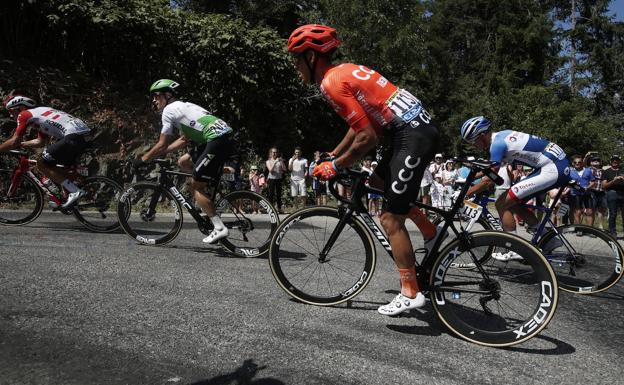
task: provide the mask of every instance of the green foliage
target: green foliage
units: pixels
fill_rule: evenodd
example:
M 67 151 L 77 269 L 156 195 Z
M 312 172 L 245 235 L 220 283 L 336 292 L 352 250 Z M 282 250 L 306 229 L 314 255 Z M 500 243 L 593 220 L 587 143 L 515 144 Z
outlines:
M 624 25 L 606 17 L 607 0 L 576 1 L 573 14 L 568 0 L 308 0 L 176 0 L 26 0 L 0 2 L 0 59 L 6 60 L 0 67 L 0 94 L 16 89 L 36 96 L 43 102 L 68 109 L 100 126 L 112 153 L 121 145 L 129 151 L 154 141 L 158 134 L 158 117 L 148 111 L 147 87 L 158 78 L 171 78 L 181 83 L 183 98 L 210 109 L 234 126 L 238 144 L 244 154 L 264 154 L 273 144 L 287 151 L 300 144 L 306 153 L 333 148 L 347 128 L 322 99 L 316 87 L 307 88 L 301 84 L 285 50 L 285 39 L 298 24 L 316 22 L 336 26 L 343 43 L 339 60 L 367 65 L 421 98 L 443 132 L 443 150 L 448 153 L 472 151 L 461 144 L 456 133 L 464 119 L 481 113 L 490 116 L 499 128 L 507 127 L 538 134 L 561 144 L 569 153 L 598 148 L 614 152 L 620 146 L 624 111 Z M 571 14 L 576 16 L 574 28 L 570 27 Z

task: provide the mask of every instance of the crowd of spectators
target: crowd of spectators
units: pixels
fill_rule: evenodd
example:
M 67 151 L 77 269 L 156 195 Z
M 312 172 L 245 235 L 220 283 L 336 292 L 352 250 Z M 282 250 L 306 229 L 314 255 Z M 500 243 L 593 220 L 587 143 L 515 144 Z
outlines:
M 570 175 L 582 189 L 566 188 L 555 211 L 554 223 L 584 223 L 617 234 L 616 222 L 618 215 L 624 220 L 624 172 L 621 168 L 621 159 L 617 154 L 611 157 L 607 167 L 596 152 L 589 152 L 584 156 L 576 155 L 571 158 Z M 277 148 L 273 147 L 269 151 L 266 161 L 262 164 L 251 164 L 248 173 L 238 165 L 236 171 L 237 176 L 234 188 L 246 188 L 256 193 L 264 194 L 283 214 L 286 204 L 291 211 L 310 205 L 328 205 L 328 184 L 312 177 L 313 169 L 319 163 L 321 152 L 315 151 L 310 161 L 306 158 L 301 148 L 296 147 L 289 158 L 285 159 Z M 470 169 L 450 159 L 446 159 L 442 153 L 437 153 L 422 177 L 419 199 L 425 203 L 442 208 L 447 208 L 452 205 L 454 194 L 465 182 Z M 495 187 L 494 196 L 498 197 L 515 183 L 530 175 L 534 170 L 521 164 L 509 164 L 501 167 L 499 174 L 504 180 L 503 184 Z M 371 215 L 380 215 L 382 208 L 382 196 L 375 194 L 368 194 L 366 204 Z M 360 164 L 361 169 L 373 174 L 378 162 L 369 155 Z M 538 204 L 548 204 L 556 195 L 558 188 L 534 199 Z M 339 190 L 342 195 L 348 196 L 349 190 Z M 290 188 L 284 192 L 284 186 L 288 183 Z

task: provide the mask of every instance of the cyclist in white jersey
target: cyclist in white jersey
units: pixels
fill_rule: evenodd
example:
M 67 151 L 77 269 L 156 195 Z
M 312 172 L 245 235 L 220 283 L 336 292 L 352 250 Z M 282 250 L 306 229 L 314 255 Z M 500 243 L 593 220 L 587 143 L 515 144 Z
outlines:
M 183 102 L 176 99 L 176 88 L 180 85 L 176 82 L 168 79 L 161 79 L 152 84 L 150 91 L 154 108 L 162 114 L 162 126 L 159 141 L 147 152 L 134 160 L 133 165 L 138 168 L 145 163 L 164 154 L 184 148 L 190 141 L 199 146 L 194 156 L 187 153 L 178 159 L 178 163 L 183 170 L 192 171 L 192 181 L 191 188 L 196 202 L 208 216 L 214 226 L 214 230 L 202 241 L 206 243 L 214 243 L 220 239 L 228 236 L 229 232 L 216 212 L 213 199 L 207 192 L 208 182 L 218 183 L 217 179 L 221 174 L 225 161 L 234 154 L 234 145 L 231 138 L 232 128 L 224 121 L 212 115 L 205 109 L 192 103 Z M 173 142 L 177 130 L 180 136 Z
M 534 168 L 533 172 L 524 179 L 512 186 L 505 194 L 501 194 L 496 201 L 496 206 L 504 231 L 516 233 L 516 222 L 514 218 L 514 213 L 524 219 L 530 229 L 535 229 L 538 223 L 537 217 L 527 209 L 518 204 L 534 197 L 544 191 L 564 185 L 570 180 L 570 165 L 565 153 L 558 145 L 542 138 L 513 130 L 506 130 L 492 133 L 490 121 L 481 115 L 467 120 L 461 128 L 461 135 L 464 140 L 473 144 L 481 150 L 489 150 L 490 160 L 494 162 L 493 171 L 498 172 L 503 162 L 510 163 L 514 161 Z M 483 178 L 481 182 L 471 187 L 467 192 L 468 196 L 487 190 L 494 182 L 488 178 Z M 496 259 L 521 259 L 514 252 Z
M 90 129 L 83 121 L 64 112 L 48 107 L 36 107 L 36 102 L 32 99 L 19 95 L 7 97 L 4 103 L 12 118 L 16 119 L 17 127 L 12 137 L 0 145 L 0 152 L 6 152 L 16 148 L 34 148 L 43 147 L 48 144 L 41 156 L 37 161 L 37 166 L 40 171 L 56 183 L 63 186 L 69 194 L 67 199 L 62 207 L 67 208 L 75 204 L 86 193 L 68 179 L 67 170 L 57 165 L 72 166 L 88 146 L 92 138 Z M 30 126 L 39 130 L 37 138 L 29 141 L 22 141 L 24 135 Z M 50 138 L 56 139 L 54 143 L 50 144 Z

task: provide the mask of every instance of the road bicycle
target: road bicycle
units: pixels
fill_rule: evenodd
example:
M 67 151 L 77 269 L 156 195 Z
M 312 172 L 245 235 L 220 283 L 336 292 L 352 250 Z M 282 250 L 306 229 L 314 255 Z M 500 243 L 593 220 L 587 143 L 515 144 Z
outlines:
M 461 204 L 470 182 L 461 189 L 459 198 L 448 212 L 416 201 L 415 206 L 436 212 L 443 218 L 439 231 L 452 231 L 456 238 L 441 250 L 442 237 L 438 237 L 432 248 L 417 265 L 418 286 L 429 295 L 433 309 L 444 325 L 461 338 L 486 346 L 511 346 L 525 341 L 536 335 L 548 324 L 555 312 L 558 301 L 558 292 L 555 274 L 543 255 L 529 242 L 512 234 L 490 231 L 468 233 L 454 224 L 454 219 L 460 210 L 468 216 L 473 208 Z M 340 304 L 353 299 L 367 286 L 373 276 L 377 259 L 374 238 L 378 241 L 389 256 L 394 257 L 388 240 L 361 202 L 367 192 L 381 192 L 365 185 L 369 173 L 355 170 L 346 170 L 337 177 L 338 182 L 352 185 L 352 196 L 348 200 L 337 193 L 335 183 L 330 183 L 330 192 L 343 204 L 337 208 L 322 206 L 301 209 L 283 220 L 272 238 L 269 253 L 270 269 L 279 286 L 295 299 L 308 304 L 324 306 Z M 483 260 L 482 256 L 491 246 L 503 250 L 513 250 L 524 257 L 524 263 L 503 263 L 491 258 Z M 467 179 L 471 182 L 480 170 L 500 183 L 500 178 L 490 170 L 491 162 L 462 160 L 471 170 Z M 469 263 L 474 264 L 472 269 L 460 268 Z
M 622 261 L 624 250 L 616 238 L 603 231 L 591 226 L 580 224 L 572 224 L 556 226 L 552 220 L 552 214 L 566 186 L 562 186 L 559 190 L 549 207 L 525 203 L 521 205 L 529 209 L 542 212 L 543 217 L 531 239 L 531 243 L 540 249 L 550 263 L 556 275 L 561 289 L 570 292 L 584 294 L 590 294 L 605 291 L 617 283 L 623 277 Z M 504 231 L 498 219 L 494 217 L 488 208 L 488 203 L 496 201 L 485 194 L 480 194 L 471 204 L 474 209 L 471 215 L 477 216 L 476 221 L 472 221 L 473 225 L 467 226 L 465 231 L 469 231 L 476 226 L 481 229 Z M 559 209 L 559 214 L 563 216 L 569 207 L 563 203 Z M 493 253 L 499 251 L 492 249 L 484 254 L 484 258 L 490 258 Z M 460 215 L 457 219 L 465 222 L 474 218 L 464 218 Z
M 211 221 L 201 213 L 201 209 L 195 207 L 191 200 L 182 193 L 173 181 L 179 176 L 192 177 L 190 173 L 172 170 L 169 161 L 160 159 L 153 160 L 160 168 L 156 182 L 138 182 L 133 184 L 121 195 L 118 207 L 121 227 L 133 239 L 145 245 L 160 245 L 169 243 L 175 239 L 183 227 L 183 219 L 182 208 L 184 207 L 196 222 L 201 233 L 208 235 L 214 229 Z M 215 197 L 215 208 L 229 232 L 228 237 L 220 240 L 220 244 L 228 251 L 237 255 L 248 257 L 259 257 L 267 252 L 272 234 L 279 224 L 280 220 L 277 211 L 266 198 L 250 191 L 235 191 L 221 196 L 221 183 L 213 183 L 211 196 Z
M 122 189 L 120 185 L 112 179 L 102 176 L 87 177 L 79 172 L 83 168 L 75 167 L 69 167 L 69 178 L 87 193 L 77 203 L 67 208 L 61 207 L 67 195 L 67 191 L 55 184 L 37 171 L 35 167 L 36 161 L 29 158 L 29 153 L 22 151 L 12 150 L 6 154 L 18 161 L 14 161 L 4 158 L 0 163 L 0 224 L 9 225 L 22 225 L 32 222 L 41 215 L 44 205 L 44 195 L 48 198 L 50 206 L 54 210 L 66 215 L 72 215 L 89 230 L 96 232 L 111 232 L 119 229 L 116 203 L 120 196 Z

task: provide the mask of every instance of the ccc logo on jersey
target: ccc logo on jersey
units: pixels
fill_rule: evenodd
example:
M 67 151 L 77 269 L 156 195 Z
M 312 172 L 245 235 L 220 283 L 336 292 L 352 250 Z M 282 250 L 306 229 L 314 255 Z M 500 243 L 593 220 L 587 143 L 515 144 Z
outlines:
M 364 66 L 360 65 L 357 70 L 352 71 L 352 75 L 356 78 L 360 80 L 368 80 L 372 77 L 370 76 L 375 73 L 375 71 L 369 69 Z

